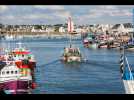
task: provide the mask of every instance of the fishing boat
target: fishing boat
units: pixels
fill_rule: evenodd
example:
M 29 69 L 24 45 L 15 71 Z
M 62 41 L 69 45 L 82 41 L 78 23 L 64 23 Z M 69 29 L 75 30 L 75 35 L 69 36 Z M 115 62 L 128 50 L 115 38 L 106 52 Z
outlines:
M 113 39 L 115 38 L 106 34 L 101 34 L 103 35 L 100 35 L 99 39 L 99 43 L 98 48 L 105 48 L 109 49 L 118 47 L 119 44 L 113 41 L 116 41 Z
M 94 33 L 87 33 L 87 36 L 83 39 L 83 43 L 84 47 L 89 48 L 93 48 L 94 49 L 98 48 L 98 44 L 96 40 L 95 35 L 92 34 Z
M 126 50 L 129 51 L 134 51 L 134 39 L 132 38 L 128 41 L 127 48 Z
M 73 62 L 81 62 L 82 56 L 79 48 L 74 46 L 73 44 L 72 46 L 72 39 L 71 41 L 72 37 L 72 34 L 77 34 L 74 32 L 74 28 L 73 23 L 71 17 L 69 17 L 68 22 L 68 32 L 70 35 L 70 46 L 69 47 L 65 47 L 64 50 L 63 54 L 62 55 L 61 60 L 68 63 Z
M 130 66 L 130 65 L 126 56 L 125 51 L 125 47 L 123 47 L 123 51 L 120 58 L 120 70 L 123 82 L 126 94 L 134 94 L 134 66 Z
M 68 62 L 81 62 L 81 53 L 79 49 L 80 48 L 69 47 L 71 48 L 66 47 L 68 48 L 64 48 L 64 52 L 62 58 L 63 61 Z
M 99 42 L 98 48 L 108 48 L 108 46 L 107 41 L 103 41 Z
M 107 39 L 108 41 L 108 36 L 105 34 L 100 34 L 99 37 L 99 41 L 98 48 L 108 48 Z
M 9 61 L 4 64 L 6 65 L 1 66 L 2 68 L 0 70 L 0 90 L 5 92 L 7 94 L 26 94 L 24 93 L 28 94 L 31 93 L 32 87 L 32 78 L 31 73 L 29 68 L 18 68 L 14 62 L 10 61 L 9 63 Z M 8 63 L 10 64 L 7 64 Z
M 36 63 L 33 56 L 31 56 L 31 52 L 26 49 L 21 47 L 21 43 L 19 43 L 19 48 L 16 48 L 12 50 L 5 50 L 5 55 L 1 55 L 0 60 L 4 64 L 0 66 L 1 67 L 0 70 L 0 90 L 2 90 L 8 94 L 16 94 L 31 93 L 31 90 L 35 88 L 36 87 L 34 75 L 34 69 L 36 65 Z
M 34 70 L 36 67 L 36 62 L 34 56 L 33 54 L 32 56 L 32 54 L 29 50 L 24 47 L 22 47 L 22 43 L 16 43 L 20 46 L 14 49 L 9 53 L 13 58 L 15 60 L 15 64 L 16 64 L 18 68 L 30 68 L 32 76 L 33 82 L 35 81 L 34 74 Z

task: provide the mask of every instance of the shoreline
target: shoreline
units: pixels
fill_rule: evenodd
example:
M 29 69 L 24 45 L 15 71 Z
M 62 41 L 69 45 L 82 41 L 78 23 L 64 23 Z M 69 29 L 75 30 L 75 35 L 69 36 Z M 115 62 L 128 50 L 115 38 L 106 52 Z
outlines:
M 43 35 L 41 34 L 46 35 L 50 34 L 55 35 L 63 35 L 67 33 L 68 32 L 3 32 L 3 35 Z M 2 34 L 2 33 L 1 32 L 1 34 Z

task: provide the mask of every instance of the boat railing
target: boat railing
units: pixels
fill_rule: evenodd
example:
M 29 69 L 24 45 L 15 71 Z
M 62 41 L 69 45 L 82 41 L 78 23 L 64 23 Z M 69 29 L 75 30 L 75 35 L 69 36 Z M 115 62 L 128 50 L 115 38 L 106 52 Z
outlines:
M 125 57 L 125 58 L 129 72 L 130 78 L 130 80 L 133 80 L 134 79 L 133 76 L 131 69 L 126 56 Z
M 134 87 L 133 78 L 134 80 L 133 76 L 132 71 L 129 64 L 126 56 L 125 57 L 125 58 L 129 72 L 130 79 L 130 83 L 133 91 L 134 91 Z

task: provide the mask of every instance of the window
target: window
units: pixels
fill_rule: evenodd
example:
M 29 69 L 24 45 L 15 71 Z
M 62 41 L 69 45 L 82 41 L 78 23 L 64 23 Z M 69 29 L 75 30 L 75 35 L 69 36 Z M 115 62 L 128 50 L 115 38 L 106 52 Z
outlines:
M 9 71 L 5 72 L 8 74 L 9 74 Z
M 11 74 L 15 73 L 13 72 L 15 71 L 11 71 Z
M 15 74 L 19 73 L 17 72 L 19 71 L 15 71 Z
M 6 72 L 2 72 L 2 75 L 6 74 L 4 73 Z

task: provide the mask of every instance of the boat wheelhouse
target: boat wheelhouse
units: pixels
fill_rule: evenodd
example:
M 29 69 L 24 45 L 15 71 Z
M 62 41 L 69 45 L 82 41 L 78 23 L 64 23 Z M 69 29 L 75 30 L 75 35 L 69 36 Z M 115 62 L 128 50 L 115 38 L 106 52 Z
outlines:
M 62 58 L 63 61 L 68 62 L 81 62 L 81 60 L 82 56 L 80 51 L 79 48 L 64 48 L 64 52 Z

